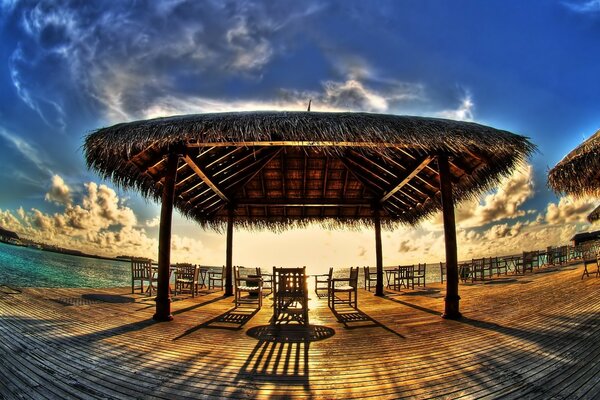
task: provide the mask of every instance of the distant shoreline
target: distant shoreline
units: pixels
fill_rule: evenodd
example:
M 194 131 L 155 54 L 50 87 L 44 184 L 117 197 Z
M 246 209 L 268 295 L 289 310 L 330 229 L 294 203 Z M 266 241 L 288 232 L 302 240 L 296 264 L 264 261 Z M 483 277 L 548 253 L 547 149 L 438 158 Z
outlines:
M 16 247 L 26 248 L 41 251 L 45 251 L 79 257 L 97 259 L 112 261 L 126 262 L 130 262 L 130 258 L 110 257 L 84 253 L 80 251 L 76 250 L 67 249 L 50 247 L 50 246 L 39 244 L 36 246 L 31 246 L 23 244 L 18 244 L 12 243 L 5 241 L 0 241 L 0 243 Z

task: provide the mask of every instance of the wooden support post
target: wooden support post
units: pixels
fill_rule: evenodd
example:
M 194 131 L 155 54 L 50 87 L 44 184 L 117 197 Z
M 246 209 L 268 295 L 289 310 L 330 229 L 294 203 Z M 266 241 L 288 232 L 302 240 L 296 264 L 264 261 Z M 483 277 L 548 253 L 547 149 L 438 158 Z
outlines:
M 232 280 L 233 270 L 232 264 L 233 238 L 233 224 L 234 212 L 233 207 L 229 206 L 228 211 L 227 237 L 226 240 L 226 268 L 225 291 L 225 296 L 233 296 L 233 284 Z
M 375 227 L 375 236 L 376 258 L 376 289 L 375 296 L 384 296 L 383 285 L 383 277 L 384 273 L 383 268 L 383 262 L 382 245 L 381 232 L 380 209 L 376 207 L 374 211 L 375 213 L 374 219 Z
M 454 203 L 452 191 L 452 185 L 448 157 L 445 153 L 438 156 L 438 165 L 443 216 L 445 241 L 446 261 L 447 274 L 445 304 L 445 310 L 442 317 L 449 319 L 460 319 L 462 316 L 459 310 L 459 303 L 460 297 L 458 293 L 458 288 L 459 278 L 458 273 L 457 250 L 456 231 L 455 224 Z
M 159 233 L 158 275 L 156 305 L 156 311 L 152 319 L 159 321 L 169 321 L 173 319 L 170 309 L 170 305 L 171 301 L 169 288 L 170 268 L 171 235 L 172 223 L 172 218 L 176 178 L 179 156 L 178 154 L 170 153 L 167 157 L 166 173 L 164 179 L 161 209 L 161 215 Z

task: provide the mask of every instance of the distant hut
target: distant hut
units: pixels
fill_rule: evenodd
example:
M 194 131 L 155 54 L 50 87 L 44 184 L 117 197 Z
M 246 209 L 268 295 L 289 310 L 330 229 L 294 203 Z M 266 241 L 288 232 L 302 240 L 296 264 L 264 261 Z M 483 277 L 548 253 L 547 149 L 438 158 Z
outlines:
M 571 239 L 572 245 L 575 246 L 588 242 L 592 242 L 600 240 L 600 229 L 599 231 L 587 232 L 578 233 L 574 235 Z
M 179 116 L 120 124 L 99 130 L 87 136 L 84 146 L 88 166 L 124 188 L 135 188 L 144 195 L 162 201 L 159 246 L 159 284 L 155 320 L 171 319 L 168 289 L 168 275 L 172 206 L 204 227 L 227 232 L 226 274 L 226 294 L 231 294 L 232 237 L 234 225 L 252 229 L 282 230 L 317 223 L 329 228 L 375 227 L 377 270 L 376 294 L 383 295 L 383 258 L 381 244 L 381 227 L 392 229 L 400 224 L 413 225 L 436 212 L 443 210 L 446 244 L 446 259 L 448 272 L 445 317 L 459 319 L 457 254 L 454 218 L 454 202 L 473 198 L 495 186 L 502 177 L 512 172 L 535 149 L 527 138 L 478 124 L 431 118 L 360 113 L 274 112 L 245 112 Z
M 9 230 L 3 229 L 5 228 L 0 227 L 0 241 L 8 243 L 13 243 L 11 244 L 19 243 L 20 239 L 17 233 Z

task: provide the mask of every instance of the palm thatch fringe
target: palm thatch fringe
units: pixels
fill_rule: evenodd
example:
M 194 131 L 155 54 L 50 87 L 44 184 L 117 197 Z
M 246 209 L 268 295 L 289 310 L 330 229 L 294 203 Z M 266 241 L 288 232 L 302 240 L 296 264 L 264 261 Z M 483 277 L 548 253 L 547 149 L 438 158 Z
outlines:
M 526 137 L 474 123 L 432 118 L 361 113 L 278 112 L 244 112 L 178 116 L 118 124 L 92 132 L 85 138 L 84 151 L 88 167 L 122 188 L 139 190 L 143 196 L 160 201 L 162 191 L 161 184 L 131 161 L 134 156 L 150 148 L 156 153 L 165 154 L 183 149 L 187 144 L 200 143 L 281 141 L 350 142 L 370 143 L 368 147 L 354 148 L 364 154 L 395 154 L 400 148 L 410 150 L 412 154 L 433 155 L 445 153 L 455 160 L 476 155 L 482 158 L 480 165 L 468 174 L 463 175 L 454 185 L 454 195 L 456 202 L 472 199 L 497 185 L 499 180 L 521 166 L 536 148 Z M 318 223 L 328 228 L 344 228 L 359 229 L 373 224 L 372 218 L 297 218 L 275 217 L 250 219 L 237 217 L 234 224 L 247 228 L 281 230 Z M 392 229 L 401 224 L 413 225 L 441 209 L 439 197 L 393 218 L 382 218 L 382 228 Z M 204 227 L 222 231 L 228 219 L 223 215 L 207 215 L 176 201 L 176 207 L 186 216 L 195 220 Z M 343 156 L 345 148 L 327 145 L 322 151 L 337 157 Z
M 576 197 L 589 196 L 600 196 L 600 129 L 572 151 L 566 156 L 553 168 L 549 171 L 548 178 L 548 184 L 554 191 L 560 194 L 568 194 Z

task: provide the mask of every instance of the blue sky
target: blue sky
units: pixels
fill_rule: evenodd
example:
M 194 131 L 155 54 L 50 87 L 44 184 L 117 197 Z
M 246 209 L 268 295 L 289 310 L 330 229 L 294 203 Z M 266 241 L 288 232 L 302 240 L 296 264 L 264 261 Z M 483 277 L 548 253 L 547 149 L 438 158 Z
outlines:
M 563 243 L 575 232 L 590 228 L 583 218 L 594 206 L 594 199 L 558 198 L 546 188 L 546 172 L 572 148 L 600 128 L 600 76 L 600 1 L 305 1 L 260 2 L 256 1 L 39 1 L 0 0 L 0 195 L 0 225 L 29 236 L 104 254 L 127 252 L 155 256 L 157 205 L 130 192 L 124 193 L 86 169 L 81 147 L 86 132 L 123 121 L 175 114 L 238 110 L 271 109 L 303 110 L 312 98 L 314 111 L 343 110 L 431 116 L 470 120 L 529 136 L 539 149 L 527 165 L 493 192 L 459 209 L 459 256 L 467 257 Z M 291 247 L 297 240 L 316 248 L 314 257 L 307 262 L 319 266 L 334 263 L 372 263 L 372 232 L 339 233 L 314 228 L 282 235 L 239 233 L 234 256 L 253 264 L 296 263 L 303 250 Z M 416 228 L 387 233 L 384 239 L 386 258 L 391 263 L 424 257 L 433 262 L 441 256 L 439 217 L 435 217 Z M 174 256 L 191 261 L 220 264 L 225 255 L 222 235 L 199 230 L 193 223 L 176 217 Z M 279 255 L 272 252 L 273 247 L 284 249 Z

